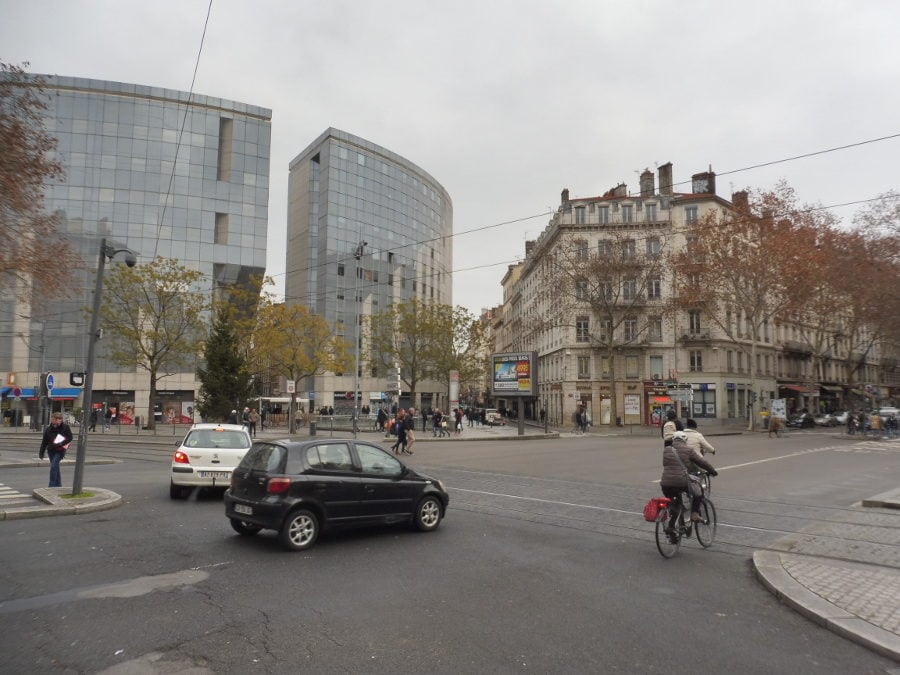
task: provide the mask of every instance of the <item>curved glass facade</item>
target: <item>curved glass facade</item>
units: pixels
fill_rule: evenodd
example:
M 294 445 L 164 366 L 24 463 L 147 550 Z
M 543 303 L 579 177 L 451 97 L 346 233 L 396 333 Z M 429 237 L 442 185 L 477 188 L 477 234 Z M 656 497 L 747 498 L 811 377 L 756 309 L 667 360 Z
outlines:
M 286 292 L 286 303 L 303 303 L 332 323 L 353 344 L 356 339 L 356 316 L 383 311 L 389 304 L 414 298 L 452 305 L 452 202 L 446 190 L 424 170 L 393 152 L 345 132 L 330 127 L 290 163 Z M 353 389 L 353 377 L 343 377 L 331 382 L 320 381 L 315 385 L 322 405 L 329 405 L 331 394 Z M 365 405 L 369 394 L 382 391 L 385 379 L 365 378 L 361 382 Z M 354 253 L 361 242 L 366 242 L 365 253 L 358 265 Z M 359 277 L 360 299 L 355 298 L 357 273 Z
M 70 299 L 14 309 L 8 318 L 15 321 L 17 338 L 0 337 L 0 369 L 32 373 L 24 377 L 29 387 L 39 370 L 82 371 L 87 349 L 85 307 L 90 306 L 101 237 L 109 237 L 136 251 L 143 263 L 157 256 L 178 259 L 183 265 L 201 271 L 210 289 L 265 273 L 271 121 L 271 110 L 211 97 L 147 86 L 68 77 L 42 76 L 46 83 L 46 130 L 57 139 L 57 156 L 66 171 L 64 181 L 46 185 L 46 209 L 59 215 L 61 228 L 84 256 L 86 271 L 66 270 L 77 292 Z M 99 344 L 94 388 L 124 390 L 140 403 L 143 388 L 148 388 L 144 371 L 127 376 L 104 358 L 102 340 Z M 163 381 L 160 386 L 187 391 L 194 381 L 193 370 Z

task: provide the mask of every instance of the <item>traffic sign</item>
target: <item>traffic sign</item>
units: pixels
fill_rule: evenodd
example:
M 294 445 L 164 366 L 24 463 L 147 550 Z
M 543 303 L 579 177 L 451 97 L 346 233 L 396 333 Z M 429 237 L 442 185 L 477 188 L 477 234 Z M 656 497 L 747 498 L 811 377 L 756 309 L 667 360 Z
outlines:
M 53 373 L 48 373 L 46 377 L 46 387 L 49 393 L 52 391 L 55 385 L 55 379 Z

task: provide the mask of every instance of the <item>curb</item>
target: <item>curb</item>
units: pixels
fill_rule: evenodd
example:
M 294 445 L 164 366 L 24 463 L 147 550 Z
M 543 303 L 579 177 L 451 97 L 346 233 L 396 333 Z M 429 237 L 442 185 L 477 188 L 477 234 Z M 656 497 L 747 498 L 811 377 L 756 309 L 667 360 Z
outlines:
M 66 498 L 61 495 L 70 494 L 70 488 L 37 488 L 32 493 L 32 497 L 44 503 L 32 506 L 13 507 L 0 512 L 0 520 L 13 520 L 62 515 L 81 515 L 115 508 L 122 505 L 124 501 L 120 494 L 104 489 L 91 487 L 85 487 L 83 491 L 95 493 L 91 497 L 79 498 Z
M 30 460 L 23 461 L 0 463 L 0 468 L 6 469 L 17 468 L 49 467 L 49 461 Z M 85 465 L 104 465 L 121 463 L 123 460 L 113 459 L 94 459 L 92 460 L 85 460 Z M 61 461 L 61 466 L 73 466 L 76 462 L 74 459 L 70 460 L 65 459 Z
M 865 499 L 863 499 L 861 503 L 863 507 L 889 508 L 896 509 L 900 509 L 900 489 L 896 489 Z
M 876 626 L 836 606 L 808 589 L 792 577 L 784 568 L 781 554 L 770 551 L 756 551 L 753 555 L 753 562 L 756 574 L 761 583 L 766 587 L 782 602 L 791 607 L 807 618 L 839 635 L 863 645 L 884 656 L 891 658 L 900 663 L 900 636 Z

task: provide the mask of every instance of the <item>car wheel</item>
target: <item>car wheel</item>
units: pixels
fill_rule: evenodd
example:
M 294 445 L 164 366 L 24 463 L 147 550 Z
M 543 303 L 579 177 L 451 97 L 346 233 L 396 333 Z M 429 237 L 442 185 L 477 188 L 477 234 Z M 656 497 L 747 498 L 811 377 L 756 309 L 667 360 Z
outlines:
M 289 513 L 279 533 L 279 538 L 283 546 L 289 550 L 296 551 L 308 549 L 315 543 L 319 532 L 319 520 L 310 510 L 300 509 Z
M 189 486 L 180 486 L 170 482 L 170 499 L 182 500 L 187 499 L 191 494 L 193 488 Z
M 230 523 L 233 529 L 239 534 L 243 536 L 251 536 L 257 534 L 262 528 L 260 527 L 235 518 L 230 518 Z
M 431 531 L 437 528 L 442 518 L 442 505 L 439 499 L 430 495 L 423 498 L 418 505 L 414 517 L 414 525 L 417 530 L 422 531 Z

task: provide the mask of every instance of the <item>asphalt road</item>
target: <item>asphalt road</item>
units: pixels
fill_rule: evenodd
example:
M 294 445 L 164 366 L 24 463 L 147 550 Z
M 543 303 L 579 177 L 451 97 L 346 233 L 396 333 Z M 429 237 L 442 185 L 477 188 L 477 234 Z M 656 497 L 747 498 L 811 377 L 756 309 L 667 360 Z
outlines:
M 115 465 L 87 467 L 85 483 L 112 489 L 125 497 L 124 507 L 91 515 L 0 522 L 0 671 L 7 673 L 82 672 L 209 672 L 422 673 L 591 672 L 890 673 L 896 664 L 815 625 L 778 602 L 754 577 L 749 559 L 755 549 L 779 547 L 823 523 L 846 523 L 847 537 L 830 537 L 827 546 L 859 548 L 865 536 L 854 524 L 854 502 L 898 485 L 900 444 L 857 443 L 825 433 L 805 433 L 778 440 L 749 435 L 712 438 L 719 452 L 711 461 L 722 470 L 712 489 L 720 520 L 717 546 L 704 551 L 692 539 L 672 560 L 663 560 L 655 549 L 651 526 L 639 516 L 644 500 L 658 492 L 659 446 L 657 439 L 590 436 L 538 442 L 420 443 L 410 463 L 443 479 L 452 492 L 449 515 L 436 532 L 421 535 L 403 527 L 325 535 L 309 553 L 284 553 L 271 532 L 241 539 L 228 526 L 220 499 L 200 496 L 181 503 L 168 499 L 167 452 L 149 452 Z M 25 491 L 45 483 L 46 468 L 5 471 L 2 482 Z

